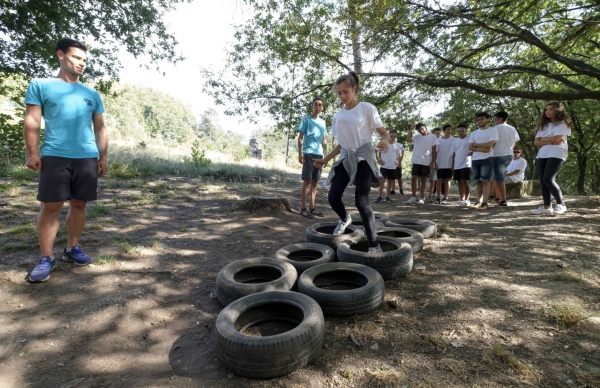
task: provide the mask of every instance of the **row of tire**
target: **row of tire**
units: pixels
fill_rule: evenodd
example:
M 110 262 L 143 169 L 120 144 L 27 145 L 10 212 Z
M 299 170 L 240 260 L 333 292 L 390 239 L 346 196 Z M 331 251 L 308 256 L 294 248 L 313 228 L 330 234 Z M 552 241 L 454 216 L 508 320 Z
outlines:
M 306 228 L 306 243 L 289 245 L 277 251 L 274 258 L 247 258 L 230 263 L 219 272 L 216 282 L 218 301 L 225 306 L 216 320 L 217 338 L 216 345 L 217 355 L 230 371 L 238 375 L 251 378 L 271 378 L 286 375 L 304 366 L 316 356 L 324 341 L 324 316 L 342 317 L 369 313 L 383 305 L 385 290 L 384 281 L 404 276 L 412 270 L 412 254 L 423 249 L 423 239 L 435 236 L 436 227 L 433 222 L 414 219 L 389 219 L 384 215 L 376 214 L 378 241 L 384 253 L 367 254 L 368 244 L 358 216 L 346 230 L 345 235 L 333 236 L 336 223 L 317 223 Z M 258 326 L 260 334 L 253 332 Z

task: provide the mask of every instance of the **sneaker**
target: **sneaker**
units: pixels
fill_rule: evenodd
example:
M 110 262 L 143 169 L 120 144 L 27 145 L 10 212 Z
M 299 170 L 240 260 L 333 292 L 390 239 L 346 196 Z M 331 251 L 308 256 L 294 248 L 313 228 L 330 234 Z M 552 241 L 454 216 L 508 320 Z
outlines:
M 441 200 L 441 204 L 443 205 L 447 205 L 448 203 L 447 199 L 445 197 Z
M 385 200 L 386 203 L 389 203 L 393 201 L 388 197 L 386 197 Z
M 500 198 L 494 197 L 493 199 L 496 203 L 500 204 L 498 203 L 502 202 Z
M 406 201 L 406 203 L 411 204 L 415 204 L 419 202 L 419 198 L 418 200 L 416 197 L 412 197 Z
M 552 215 L 553 213 L 553 209 L 551 208 L 546 208 L 543 206 L 541 206 L 531 212 L 531 214 L 536 215 Z
M 346 221 L 340 220 L 338 223 L 338 224 L 333 233 L 333 235 L 339 235 L 344 234 L 346 228 L 352 223 L 352 220 L 349 216 Z
M 488 210 L 488 204 L 486 203 L 482 203 L 478 208 L 477 206 L 477 210 Z
M 315 218 L 314 217 L 305 207 L 303 210 L 302 208 L 300 214 L 304 217 L 311 219 Z
M 417 202 L 417 204 L 422 205 L 424 205 L 424 200 L 420 198 L 419 198 Z
M 44 256 L 40 258 L 38 263 L 29 275 L 29 280 L 32 282 L 42 282 L 48 280 L 50 277 L 50 273 L 53 269 L 55 265 L 55 260 L 48 256 Z
M 402 189 L 400 191 L 400 195 L 404 196 L 404 193 Z
M 395 191 L 393 190 L 391 190 L 390 193 L 390 195 L 395 195 Z
M 383 201 L 383 198 L 382 197 L 378 197 L 375 201 L 377 203 L 379 203 Z
M 438 198 L 435 200 L 435 204 L 441 204 L 441 200 L 442 199 Z
M 310 209 L 309 207 L 308 212 L 315 216 L 320 217 L 324 217 L 324 214 L 316 209 L 317 208 Z
M 556 204 L 553 211 L 554 214 L 559 214 L 559 215 L 564 213 L 567 211 L 567 207 L 563 204 Z
M 470 202 L 466 200 L 460 200 L 458 205 L 461 207 L 466 207 L 470 206 Z
M 508 206 L 507 201 L 500 201 L 499 204 L 499 206 L 504 207 Z
M 488 198 L 488 202 L 496 201 L 496 197 L 490 195 Z
M 476 203 L 470 207 L 477 209 L 480 207 L 481 207 L 481 203 L 479 202 Z
M 381 253 L 383 252 L 379 244 L 378 243 L 377 247 L 369 247 L 368 249 L 368 253 Z
M 82 252 L 81 248 L 78 246 L 74 246 L 69 253 L 65 248 L 63 253 L 62 260 L 73 262 L 77 265 L 88 265 L 92 261 L 91 257 Z

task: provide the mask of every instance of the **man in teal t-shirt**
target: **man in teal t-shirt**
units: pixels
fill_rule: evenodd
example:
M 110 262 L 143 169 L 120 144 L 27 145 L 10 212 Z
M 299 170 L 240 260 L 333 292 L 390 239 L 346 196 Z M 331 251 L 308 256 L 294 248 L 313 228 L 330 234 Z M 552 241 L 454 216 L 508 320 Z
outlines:
M 325 121 L 318 117 L 323 109 L 323 100 L 319 97 L 315 97 L 312 102 L 312 114 L 304 117 L 298 126 L 297 130 L 299 133 L 298 142 L 299 162 L 303 165 L 302 172 L 302 176 L 303 182 L 301 196 L 301 215 L 308 218 L 312 218 L 315 216 L 323 217 L 323 213 L 315 209 L 315 202 L 317 183 L 321 176 L 322 168 L 316 168 L 313 164 L 313 159 L 322 159 L 326 152 L 327 145 L 325 135 L 327 131 Z M 309 208 L 306 207 L 306 202 L 307 192 L 309 188 Z
M 24 138 L 28 153 L 26 167 L 40 172 L 37 199 L 42 203 L 37 222 L 37 230 L 41 256 L 36 266 L 29 275 L 29 281 L 38 282 L 47 280 L 55 264 L 53 256 L 53 246 L 59 226 L 59 215 L 66 200 L 70 205 L 66 220 L 68 234 L 67 243 L 61 258 L 77 265 L 86 265 L 93 261 L 91 257 L 81 251 L 79 242 L 86 220 L 86 203 L 97 199 L 98 178 L 106 174 L 108 166 L 107 157 L 108 137 L 103 118 L 104 109 L 99 92 L 80 83 L 79 78 L 85 69 L 87 60 L 87 47 L 76 40 L 65 38 L 57 43 L 56 52 L 61 67 L 56 78 L 35 79 L 30 82 L 25 98 L 26 109 L 24 129 Z M 38 153 L 42 117 L 45 123 L 44 137 Z

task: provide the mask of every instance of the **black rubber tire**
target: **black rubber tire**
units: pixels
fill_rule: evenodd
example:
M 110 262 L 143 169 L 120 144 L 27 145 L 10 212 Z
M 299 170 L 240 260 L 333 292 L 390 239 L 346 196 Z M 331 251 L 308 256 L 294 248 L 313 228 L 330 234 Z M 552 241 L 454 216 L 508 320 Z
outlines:
M 305 232 L 305 236 L 306 242 L 315 243 L 326 245 L 336 250 L 339 244 L 349 239 L 357 238 L 364 235 L 363 229 L 359 227 L 351 225 L 347 227 L 344 234 L 335 236 L 332 234 L 337 225 L 337 222 L 321 222 L 323 223 L 318 223 L 308 226 Z
M 304 366 L 316 357 L 323 344 L 325 331 L 323 313 L 318 303 L 309 297 L 299 293 L 279 291 L 266 291 L 240 298 L 223 309 L 216 319 L 216 349 L 218 357 L 230 371 L 237 375 L 251 378 L 268 379 L 286 375 Z M 272 321 L 278 321 L 289 326 L 294 326 L 290 330 L 278 333 L 268 333 L 260 337 L 243 334 L 245 329 L 257 324 Z
M 437 232 L 437 227 L 435 223 L 431 221 L 411 218 L 393 218 L 385 222 L 386 227 L 397 227 L 411 229 L 415 230 L 421 233 L 425 239 L 427 239 L 435 237 Z
M 420 252 L 423 248 L 423 243 L 424 237 L 420 232 L 410 229 L 406 228 L 394 227 L 385 227 L 385 228 L 377 230 L 377 235 L 384 237 L 391 237 L 396 239 L 401 242 L 405 242 L 409 244 L 412 248 L 413 254 Z
M 411 246 L 407 243 L 400 242 L 396 239 L 391 237 L 378 237 L 378 242 L 384 252 L 367 254 L 368 246 L 368 241 L 366 237 L 359 238 L 347 241 L 339 245 L 337 251 L 338 260 L 341 262 L 347 262 L 365 265 L 374 269 L 381 274 L 384 280 L 390 280 L 408 275 L 411 272 L 413 263 L 413 255 Z
M 344 317 L 369 313 L 377 309 L 383 304 L 385 293 L 385 287 L 383 278 L 377 271 L 366 266 L 352 263 L 327 263 L 306 270 L 298 279 L 298 292 L 308 295 L 318 302 L 326 316 Z M 341 283 L 351 284 L 357 288 L 338 290 L 322 289 L 323 286 Z
M 275 254 L 275 258 L 284 262 L 287 262 L 295 267 L 299 277 L 306 269 L 319 265 L 336 261 L 336 250 L 333 248 L 326 245 L 313 243 L 301 243 L 286 246 L 278 250 Z
M 389 219 L 389 216 L 385 214 L 381 213 L 374 212 L 375 220 L 384 223 Z M 359 213 L 353 213 L 355 214 L 351 214 L 351 217 L 354 225 L 355 222 L 362 222 L 362 219 Z
M 258 257 L 238 260 L 231 263 L 222 268 L 218 274 L 216 280 L 216 285 L 217 297 L 220 303 L 225 306 L 238 299 L 248 295 L 264 291 L 290 291 L 297 279 L 297 272 L 293 265 L 274 258 Z

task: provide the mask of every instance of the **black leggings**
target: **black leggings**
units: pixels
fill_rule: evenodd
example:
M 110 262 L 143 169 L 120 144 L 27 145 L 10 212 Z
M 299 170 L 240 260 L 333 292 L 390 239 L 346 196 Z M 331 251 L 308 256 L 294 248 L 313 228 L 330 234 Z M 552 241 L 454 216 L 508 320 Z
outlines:
M 538 174 L 541 186 L 542 195 L 544 204 L 546 207 L 551 206 L 553 196 L 555 199 L 557 204 L 564 204 L 560 187 L 556 183 L 555 179 L 564 161 L 564 160 L 557 158 L 538 158 Z
M 375 224 L 375 219 L 373 211 L 369 204 L 369 194 L 374 176 L 371 169 L 366 161 L 362 161 L 357 164 L 355 199 L 355 204 L 361 216 L 368 241 L 370 247 L 376 247 L 378 243 Z M 342 201 L 343 194 L 350 181 L 350 178 L 342 163 L 335 168 L 335 174 L 331 184 L 328 196 L 329 203 L 331 207 L 342 220 L 346 220 L 348 216 L 344 205 Z

